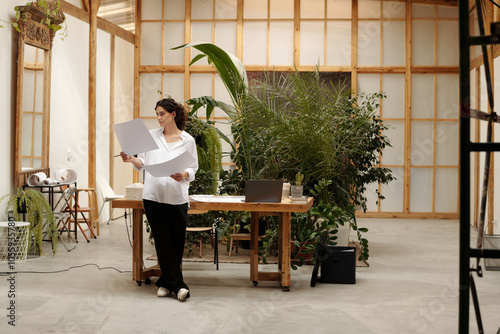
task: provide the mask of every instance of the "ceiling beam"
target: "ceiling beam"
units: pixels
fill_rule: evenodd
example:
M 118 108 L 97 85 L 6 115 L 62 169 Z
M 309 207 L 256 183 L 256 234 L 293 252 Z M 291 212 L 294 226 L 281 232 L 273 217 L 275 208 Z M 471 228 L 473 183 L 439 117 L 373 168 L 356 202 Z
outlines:
M 434 5 L 445 5 L 458 7 L 458 0 L 414 0 L 410 2 L 412 3 L 416 3 Z
M 89 10 L 89 0 L 81 0 L 81 2 L 83 10 L 87 12 L 88 14 Z
M 97 28 L 109 33 L 122 39 L 132 44 L 136 43 L 135 42 L 135 34 L 120 27 L 108 21 L 98 17 L 97 22 Z M 60 0 L 60 8 L 64 13 L 72 16 L 84 22 L 89 23 L 89 15 L 86 11 L 79 8 L 64 0 Z

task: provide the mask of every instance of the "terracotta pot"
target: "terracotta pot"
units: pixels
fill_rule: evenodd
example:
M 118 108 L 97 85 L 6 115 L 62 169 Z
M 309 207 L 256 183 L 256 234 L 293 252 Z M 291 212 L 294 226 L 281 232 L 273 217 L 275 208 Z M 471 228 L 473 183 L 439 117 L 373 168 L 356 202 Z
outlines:
M 296 258 L 300 257 L 304 258 L 304 263 L 307 264 L 311 262 L 313 258 L 314 254 L 314 251 L 309 252 L 311 253 L 304 254 L 301 250 L 295 257 Z M 295 246 L 293 241 L 291 241 L 291 245 L 292 261 L 294 257 L 293 255 L 294 248 Z M 309 242 L 305 243 L 308 244 L 312 244 Z

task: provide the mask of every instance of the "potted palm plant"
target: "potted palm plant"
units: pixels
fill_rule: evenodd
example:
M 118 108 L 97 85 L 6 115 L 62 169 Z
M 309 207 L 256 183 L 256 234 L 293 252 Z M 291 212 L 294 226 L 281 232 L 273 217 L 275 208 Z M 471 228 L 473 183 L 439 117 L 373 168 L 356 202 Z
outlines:
M 389 128 L 377 114 L 378 103 L 385 97 L 383 93 L 366 94 L 350 91 L 349 86 L 335 85 L 322 79 L 318 67 L 315 71 L 305 72 L 293 71 L 285 74 L 266 70 L 262 78 L 249 87 L 245 70 L 241 62 L 213 44 L 207 43 L 185 44 L 177 48 L 192 47 L 203 53 L 192 60 L 191 64 L 205 56 L 216 69 L 227 88 L 233 102 L 232 106 L 222 104 L 207 96 L 191 99 L 191 103 L 219 108 L 227 113 L 230 119 L 232 132 L 235 139 L 232 156 L 234 162 L 245 178 L 292 179 L 300 172 L 308 176 L 308 186 L 304 191 L 311 191 L 312 187 L 322 182 L 321 191 L 315 194 L 315 208 L 321 203 L 331 208 L 337 207 L 350 217 L 354 207 L 367 208 L 365 192 L 368 184 L 373 183 L 387 184 L 394 179 L 390 170 L 379 166 L 383 149 L 391 144 L 383 132 Z M 362 260 L 368 259 L 368 241 L 362 236 L 368 229 L 358 228 L 355 219 L 350 219 L 349 224 L 356 233 L 362 249 Z M 377 192 L 380 201 L 384 197 Z

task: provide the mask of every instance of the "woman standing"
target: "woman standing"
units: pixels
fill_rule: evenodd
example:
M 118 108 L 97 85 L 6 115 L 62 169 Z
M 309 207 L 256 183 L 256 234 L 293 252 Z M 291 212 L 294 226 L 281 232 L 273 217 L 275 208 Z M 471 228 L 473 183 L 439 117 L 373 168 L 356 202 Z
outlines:
M 159 148 L 155 150 L 140 154 L 136 157 L 129 156 L 121 152 L 122 160 L 133 164 L 135 169 L 140 171 L 144 165 L 150 165 L 164 162 L 178 156 L 186 151 L 194 157 L 195 161 L 186 169 L 166 177 L 155 177 L 146 172 L 144 179 L 143 202 L 145 212 L 153 234 L 158 260 L 162 273 L 156 283 L 158 297 L 164 297 L 173 292 L 179 301 L 183 301 L 190 296 L 188 285 L 184 283 L 181 269 L 188 216 L 188 191 L 190 182 L 194 180 L 198 166 L 198 162 L 195 139 L 184 130 L 187 117 L 184 107 L 171 98 L 159 100 L 155 108 L 158 121 L 161 127 L 150 131 Z

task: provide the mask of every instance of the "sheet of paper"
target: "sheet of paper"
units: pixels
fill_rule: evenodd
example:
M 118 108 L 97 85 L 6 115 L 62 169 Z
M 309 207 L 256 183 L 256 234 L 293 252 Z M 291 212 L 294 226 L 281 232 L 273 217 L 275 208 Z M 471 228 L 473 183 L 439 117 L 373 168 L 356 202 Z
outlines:
M 227 203 L 238 203 L 245 202 L 245 196 L 224 196 L 204 195 L 191 195 L 190 198 L 192 201 L 203 202 L 211 202 L 218 203 L 222 202 Z
M 190 166 L 195 160 L 193 156 L 186 151 L 183 152 L 183 153 L 176 157 L 170 160 L 168 160 L 162 163 L 151 165 L 146 165 L 142 168 L 154 176 L 157 177 L 169 176 L 176 173 L 180 173 Z
M 122 151 L 128 155 L 132 155 L 158 149 L 158 146 L 146 127 L 142 119 L 138 118 L 131 121 L 115 124 L 114 125 L 114 129 Z

